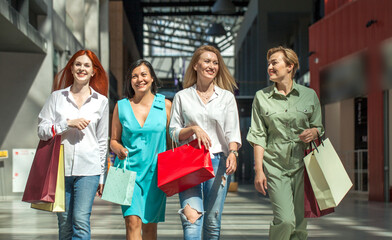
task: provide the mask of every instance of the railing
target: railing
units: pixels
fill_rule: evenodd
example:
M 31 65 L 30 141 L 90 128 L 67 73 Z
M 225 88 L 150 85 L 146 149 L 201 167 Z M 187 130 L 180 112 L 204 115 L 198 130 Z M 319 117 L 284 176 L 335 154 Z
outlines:
M 368 149 L 362 149 L 360 150 L 348 151 L 338 153 L 347 172 L 354 185 L 352 191 L 360 193 L 368 193 Z

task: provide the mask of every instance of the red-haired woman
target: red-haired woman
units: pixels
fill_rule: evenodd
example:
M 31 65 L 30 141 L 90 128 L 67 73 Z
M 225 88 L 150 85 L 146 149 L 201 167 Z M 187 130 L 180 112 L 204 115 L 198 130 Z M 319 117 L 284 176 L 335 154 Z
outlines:
M 45 140 L 52 138 L 52 126 L 54 126 L 56 134 L 61 135 L 64 148 L 65 178 L 65 212 L 58 213 L 59 239 L 90 239 L 90 218 L 94 196 L 102 194 L 104 179 L 108 132 L 108 101 L 107 97 L 108 87 L 108 78 L 96 55 L 90 50 L 80 50 L 74 54 L 62 71 L 56 76 L 53 87 L 53 92 L 46 102 L 39 115 L 38 135 L 40 139 Z

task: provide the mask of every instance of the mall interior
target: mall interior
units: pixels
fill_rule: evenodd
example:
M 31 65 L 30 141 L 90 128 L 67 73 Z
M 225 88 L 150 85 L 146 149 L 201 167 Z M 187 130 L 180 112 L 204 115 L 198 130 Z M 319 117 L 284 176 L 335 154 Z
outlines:
M 269 48 L 279 46 L 291 47 L 299 57 L 300 67 L 294 78 L 297 83 L 314 89 L 319 97 L 322 109 L 325 138 L 329 138 L 338 154 L 353 184 L 351 189 L 332 215 L 309 220 L 309 239 L 392 239 L 392 13 L 392 0 L 386 0 L 141 0 L 0 0 L 0 214 L 0 239 L 57 239 L 57 220 L 54 214 L 34 210 L 21 199 L 39 139 L 37 135 L 37 116 L 51 92 L 54 77 L 65 65 L 72 55 L 80 49 L 90 49 L 96 53 L 109 76 L 109 105 L 111 114 L 117 101 L 123 98 L 124 83 L 130 64 L 141 58 L 150 61 L 162 83 L 158 92 L 170 99 L 181 89 L 185 70 L 196 48 L 206 44 L 214 46 L 221 51 L 223 58 L 239 87 L 235 92 L 243 144 L 239 151 L 238 165 L 223 214 L 222 239 L 268 239 L 268 230 L 272 215 L 270 200 L 255 191 L 253 186 L 254 176 L 253 148 L 245 139 L 250 126 L 252 101 L 257 91 L 272 84 L 268 79 L 266 53 Z M 96 197 L 92 215 L 92 239 L 124 239 L 125 230 L 120 209 Z M 183 239 L 178 210 L 178 196 L 168 198 L 165 222 L 158 226 L 158 239 Z

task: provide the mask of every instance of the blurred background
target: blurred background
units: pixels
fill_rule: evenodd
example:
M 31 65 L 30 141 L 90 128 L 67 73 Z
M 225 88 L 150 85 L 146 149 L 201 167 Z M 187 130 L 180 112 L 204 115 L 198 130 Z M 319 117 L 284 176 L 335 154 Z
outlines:
M 235 77 L 240 89 L 235 93 L 239 109 L 243 146 L 240 150 L 239 167 L 235 175 L 235 182 L 240 185 L 253 183 L 253 150 L 245 139 L 250 124 L 251 104 L 256 91 L 269 85 L 266 55 L 268 48 L 281 45 L 294 49 L 300 58 L 300 68 L 295 77 L 297 82 L 313 88 L 320 97 L 326 134 L 338 152 L 354 184 L 351 192 L 372 201 L 390 202 L 392 190 L 391 152 L 392 148 L 391 130 L 392 110 L 392 0 L 171 0 L 0 0 L 0 197 L 21 196 L 38 141 L 37 132 L 37 116 L 50 93 L 54 76 L 77 50 L 85 48 L 92 50 L 97 54 L 110 77 L 110 104 L 112 113 L 114 105 L 123 95 L 123 84 L 129 65 L 140 57 L 150 61 L 163 83 L 160 92 L 171 99 L 181 87 L 184 73 L 194 50 L 201 45 L 210 44 L 220 49 L 230 70 Z

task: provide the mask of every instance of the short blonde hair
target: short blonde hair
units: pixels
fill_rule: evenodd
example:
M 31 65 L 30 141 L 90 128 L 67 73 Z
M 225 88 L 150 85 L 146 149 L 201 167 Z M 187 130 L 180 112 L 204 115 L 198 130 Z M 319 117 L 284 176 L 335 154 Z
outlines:
M 293 65 L 293 69 L 291 73 L 291 78 L 293 79 L 297 70 L 299 69 L 299 62 L 297 54 L 291 49 L 290 48 L 286 48 L 282 46 L 277 46 L 279 47 L 270 48 L 267 53 L 267 61 L 270 59 L 271 55 L 272 55 L 277 52 L 282 52 L 284 56 L 283 59 L 287 66 L 288 65 Z
M 234 78 L 231 74 L 226 66 L 220 53 L 215 47 L 208 45 L 204 45 L 195 50 L 195 51 L 185 73 L 183 85 L 183 88 L 188 88 L 194 85 L 197 81 L 197 73 L 194 69 L 194 67 L 200 59 L 201 54 L 208 51 L 215 53 L 218 59 L 218 63 L 219 69 L 217 74 L 214 80 L 214 84 L 223 89 L 225 89 L 233 93 L 235 89 L 238 89 L 237 85 Z

